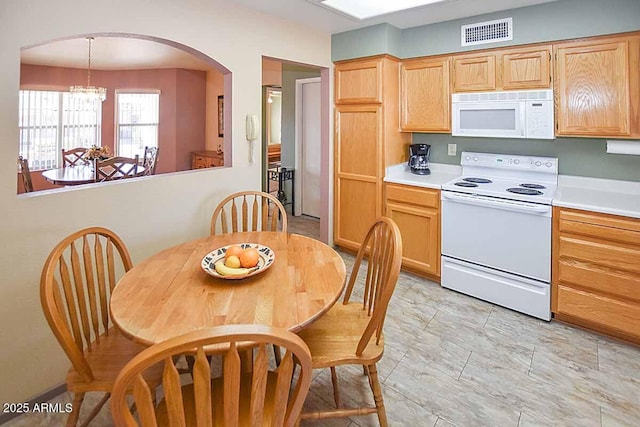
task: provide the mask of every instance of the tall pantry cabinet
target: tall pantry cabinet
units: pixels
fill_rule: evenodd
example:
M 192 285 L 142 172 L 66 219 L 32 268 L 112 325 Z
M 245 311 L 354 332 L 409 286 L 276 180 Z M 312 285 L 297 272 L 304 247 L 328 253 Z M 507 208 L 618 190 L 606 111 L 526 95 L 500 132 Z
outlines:
M 334 243 L 346 249 L 357 250 L 371 225 L 383 212 L 383 181 L 386 166 L 406 161 L 411 135 L 401 133 L 399 123 L 399 59 L 386 55 L 362 59 L 336 62 L 335 67 L 334 205 Z

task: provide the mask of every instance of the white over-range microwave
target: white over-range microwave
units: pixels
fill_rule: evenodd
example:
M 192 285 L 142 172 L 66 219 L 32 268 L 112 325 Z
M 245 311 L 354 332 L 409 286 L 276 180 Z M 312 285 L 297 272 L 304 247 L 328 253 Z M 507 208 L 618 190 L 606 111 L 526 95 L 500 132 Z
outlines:
M 553 92 L 550 88 L 543 90 L 491 92 L 473 93 L 458 93 L 452 95 L 452 136 L 489 137 L 516 138 L 554 139 L 554 117 Z

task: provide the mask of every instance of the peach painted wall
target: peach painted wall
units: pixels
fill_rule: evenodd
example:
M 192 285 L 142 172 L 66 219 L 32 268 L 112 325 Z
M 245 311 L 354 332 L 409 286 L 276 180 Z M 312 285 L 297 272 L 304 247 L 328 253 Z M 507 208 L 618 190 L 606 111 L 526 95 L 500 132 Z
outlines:
M 113 151 L 115 140 L 115 90 L 149 89 L 160 90 L 159 160 L 156 173 L 164 173 L 190 169 L 190 164 L 184 161 L 186 151 L 204 150 L 206 146 L 204 129 L 207 105 L 205 100 L 206 82 L 206 72 L 176 69 L 150 69 L 142 70 L 92 71 L 92 85 L 107 87 L 107 98 L 102 105 L 102 144 L 109 146 Z M 20 89 L 35 89 L 66 90 L 70 85 L 86 84 L 86 70 L 82 69 L 41 66 L 21 64 Z M 178 137 L 178 127 L 188 134 Z M 198 125 L 194 120 L 201 120 Z
M 275 60 L 267 58 L 262 58 L 262 85 L 273 86 L 282 86 L 282 62 L 278 60 Z
M 187 170 L 191 168 L 191 152 L 200 151 L 206 149 L 206 128 L 205 124 L 206 118 L 206 73 L 192 70 L 178 69 L 176 73 L 176 108 L 175 117 L 176 129 L 175 162 L 177 170 Z

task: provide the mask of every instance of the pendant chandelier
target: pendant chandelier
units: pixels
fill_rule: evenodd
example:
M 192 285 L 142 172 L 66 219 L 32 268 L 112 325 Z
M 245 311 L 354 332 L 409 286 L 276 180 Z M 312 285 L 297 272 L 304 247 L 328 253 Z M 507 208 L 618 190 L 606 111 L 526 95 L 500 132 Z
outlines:
M 70 92 L 72 96 L 79 98 L 86 102 L 103 102 L 106 98 L 106 88 L 102 87 L 96 87 L 91 85 L 91 44 L 94 39 L 93 37 L 86 37 L 89 46 L 88 51 L 88 61 L 87 82 L 86 86 L 70 86 Z

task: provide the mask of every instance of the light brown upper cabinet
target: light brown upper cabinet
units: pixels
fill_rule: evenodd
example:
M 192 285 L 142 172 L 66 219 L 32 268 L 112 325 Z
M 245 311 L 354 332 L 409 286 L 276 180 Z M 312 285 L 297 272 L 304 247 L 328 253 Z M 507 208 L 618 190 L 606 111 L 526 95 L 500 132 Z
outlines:
M 464 54 L 453 56 L 453 87 L 455 92 L 506 90 L 522 90 L 551 87 L 551 45 L 540 46 L 500 49 L 478 54 Z
M 402 62 L 400 66 L 400 93 L 401 113 L 400 126 L 402 131 L 427 132 L 441 132 L 446 133 L 451 131 L 450 106 L 449 58 L 442 59 L 430 59 L 410 60 Z
M 501 55 L 500 62 L 502 66 L 502 89 L 507 90 L 532 89 L 535 88 L 549 88 L 551 84 L 550 64 L 551 56 L 551 49 L 549 45 L 548 47 L 530 49 L 503 51 Z
M 557 135 L 607 137 L 631 137 L 640 135 L 638 105 L 640 101 L 639 88 L 639 77 L 640 35 L 631 36 L 598 38 L 591 40 L 555 44 L 557 84 Z
M 335 71 L 335 104 L 343 104 L 382 103 L 382 62 L 377 59 L 367 60 L 337 64 Z
M 491 91 L 496 89 L 496 55 L 492 52 L 491 54 L 475 55 L 464 55 L 458 56 L 453 58 L 454 88 L 454 92 L 485 91 Z

